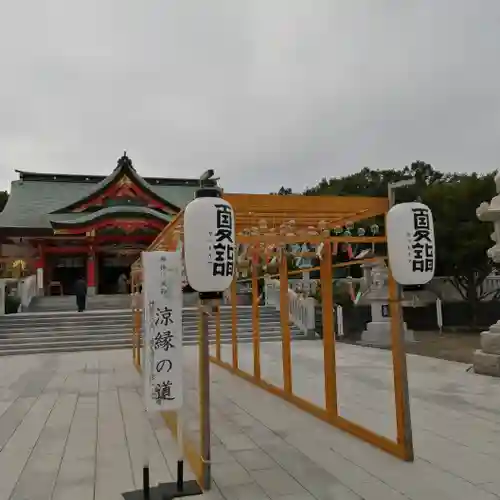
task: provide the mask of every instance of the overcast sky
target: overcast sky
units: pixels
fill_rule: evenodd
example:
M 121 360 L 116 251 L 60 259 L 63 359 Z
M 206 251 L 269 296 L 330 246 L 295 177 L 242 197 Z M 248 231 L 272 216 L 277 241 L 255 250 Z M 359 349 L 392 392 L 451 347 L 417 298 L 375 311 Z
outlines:
M 398 168 L 419 159 L 446 171 L 489 171 L 500 166 L 500 0 L 15 0 L 0 0 L 0 189 L 7 188 L 17 169 L 51 172 L 109 174 L 125 148 L 140 174 L 147 176 L 199 176 L 206 168 L 215 168 L 227 190 L 247 192 L 269 192 L 285 185 L 299 191 L 325 177 L 340 176 L 367 166 L 374 168 Z

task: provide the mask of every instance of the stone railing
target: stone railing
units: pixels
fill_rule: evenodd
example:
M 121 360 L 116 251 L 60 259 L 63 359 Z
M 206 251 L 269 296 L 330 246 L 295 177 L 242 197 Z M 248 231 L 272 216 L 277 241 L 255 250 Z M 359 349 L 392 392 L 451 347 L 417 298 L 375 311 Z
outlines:
M 17 293 L 20 299 L 20 310 L 23 311 L 27 309 L 31 303 L 32 299 L 38 295 L 37 276 L 35 275 L 30 275 L 30 276 L 20 279 L 18 283 L 18 288 Z
M 304 297 L 289 289 L 288 292 L 288 307 L 289 319 L 306 334 L 313 332 L 315 327 L 315 306 L 314 299 L 309 297 Z M 279 280 L 266 278 L 265 283 L 265 304 L 274 307 L 280 311 L 280 284 Z

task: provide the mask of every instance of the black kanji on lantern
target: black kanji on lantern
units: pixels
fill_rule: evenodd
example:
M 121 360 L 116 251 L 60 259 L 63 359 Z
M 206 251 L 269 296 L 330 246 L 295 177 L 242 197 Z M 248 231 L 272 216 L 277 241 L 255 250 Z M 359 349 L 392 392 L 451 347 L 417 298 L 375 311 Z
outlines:
M 233 223 L 233 212 L 231 208 L 223 203 L 215 205 L 217 212 L 217 216 L 215 236 L 215 243 L 212 248 L 215 253 L 212 263 L 212 272 L 213 276 L 232 276 L 234 269 L 234 246 Z
M 412 256 L 412 270 L 415 272 L 426 272 L 433 271 L 434 262 L 433 247 L 433 242 L 431 233 L 430 216 L 429 210 L 424 208 L 412 209 L 413 215 L 413 224 L 414 228 L 412 236 L 412 242 L 411 247 L 413 255 Z
M 232 209 L 228 206 L 224 204 L 216 204 L 215 206 L 217 210 L 217 228 L 225 228 L 232 229 L 232 222 L 233 214 Z

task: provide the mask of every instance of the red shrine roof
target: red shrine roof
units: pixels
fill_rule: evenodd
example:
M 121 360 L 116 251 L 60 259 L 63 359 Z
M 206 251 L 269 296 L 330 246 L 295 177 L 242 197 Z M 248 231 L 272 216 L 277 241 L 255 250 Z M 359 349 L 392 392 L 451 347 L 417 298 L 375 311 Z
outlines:
M 0 226 L 6 233 L 22 235 L 28 233 L 53 234 L 53 230 L 59 227 L 79 226 L 106 217 L 121 218 L 119 217 L 154 218 L 166 225 L 171 218 L 193 199 L 195 191 L 199 186 L 199 179 L 141 177 L 134 168 L 130 159 L 125 153 L 118 161 L 117 166 L 109 176 L 57 174 L 18 171 L 19 180 L 12 182 L 9 200 L 0 216 Z

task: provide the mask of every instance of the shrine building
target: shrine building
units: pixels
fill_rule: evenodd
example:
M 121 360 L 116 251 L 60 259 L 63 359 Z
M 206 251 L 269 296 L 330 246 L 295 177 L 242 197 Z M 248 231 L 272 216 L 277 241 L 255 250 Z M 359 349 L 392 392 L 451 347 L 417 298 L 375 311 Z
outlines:
M 169 223 L 193 198 L 200 184 L 199 179 L 148 177 L 144 178 L 139 175 L 126 153 L 118 161 L 116 168 L 107 176 L 36 173 L 16 170 L 20 178 L 12 182 L 9 200 L 0 216 L 0 258 L 24 258 L 39 278 L 39 286 L 46 295 L 71 294 L 75 282 L 80 276 L 87 280 L 89 294 L 105 294 L 116 293 L 118 278 L 122 273 L 129 277 L 131 265 Z

